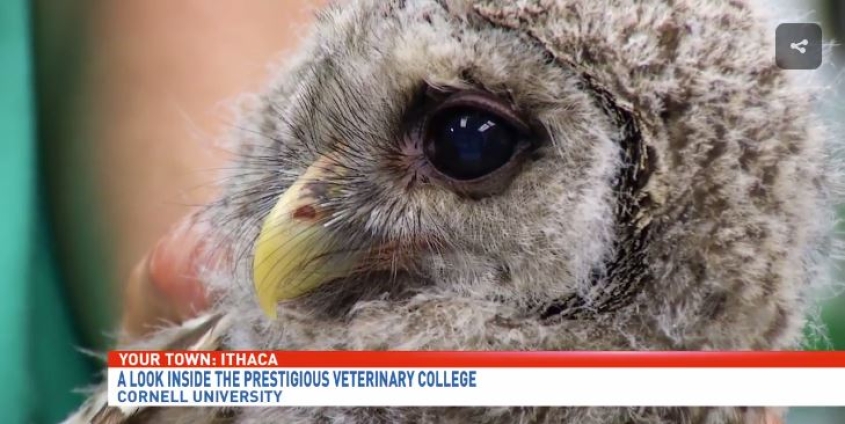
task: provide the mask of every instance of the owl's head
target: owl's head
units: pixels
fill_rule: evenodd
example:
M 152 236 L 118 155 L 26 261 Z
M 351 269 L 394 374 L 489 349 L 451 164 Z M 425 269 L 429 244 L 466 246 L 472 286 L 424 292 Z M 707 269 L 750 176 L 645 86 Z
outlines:
M 815 254 L 828 224 L 824 147 L 805 95 L 773 63 L 769 38 L 744 2 L 642 1 L 579 0 L 561 1 L 356 1 L 324 10 L 298 56 L 258 99 L 236 134 L 241 160 L 222 200 L 211 210 L 218 230 L 236 245 L 234 277 L 215 284 L 232 299 L 220 305 L 263 312 L 261 327 L 280 330 L 268 346 L 290 341 L 294 321 L 341 327 L 330 344 L 298 332 L 302 346 L 370 346 L 362 339 L 384 337 L 379 347 L 435 348 L 443 335 L 461 333 L 453 347 L 502 347 L 488 338 L 473 336 L 530 327 L 533 335 L 514 337 L 516 347 L 555 349 L 589 347 L 586 342 L 564 343 L 561 327 L 591 328 L 620 335 L 609 347 L 690 348 L 771 348 L 793 344 L 802 322 L 810 281 L 818 277 Z M 358 343 L 337 340 L 355 336 Z M 479 328 L 500 325 L 496 332 Z

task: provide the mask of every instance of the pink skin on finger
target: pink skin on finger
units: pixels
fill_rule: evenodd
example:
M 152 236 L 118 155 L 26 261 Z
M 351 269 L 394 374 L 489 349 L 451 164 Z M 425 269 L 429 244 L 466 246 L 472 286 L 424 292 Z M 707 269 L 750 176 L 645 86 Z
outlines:
M 185 317 L 192 316 L 208 307 L 208 300 L 204 289 L 197 275 L 198 267 L 198 260 L 201 256 L 204 240 L 197 226 L 191 219 L 185 219 L 172 228 L 168 234 L 160 240 L 152 252 L 148 264 L 148 268 L 151 281 L 156 290 L 166 297 L 168 302 L 174 306 L 178 315 Z

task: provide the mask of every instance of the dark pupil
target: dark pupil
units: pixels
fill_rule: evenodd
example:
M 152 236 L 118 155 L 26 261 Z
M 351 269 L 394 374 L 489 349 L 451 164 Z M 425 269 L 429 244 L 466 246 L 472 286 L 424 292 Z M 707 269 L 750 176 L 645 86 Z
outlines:
M 482 111 L 466 109 L 445 112 L 431 123 L 428 150 L 429 159 L 440 172 L 457 179 L 467 180 L 481 177 L 494 171 L 509 161 L 513 154 L 517 139 L 513 130 L 494 115 Z

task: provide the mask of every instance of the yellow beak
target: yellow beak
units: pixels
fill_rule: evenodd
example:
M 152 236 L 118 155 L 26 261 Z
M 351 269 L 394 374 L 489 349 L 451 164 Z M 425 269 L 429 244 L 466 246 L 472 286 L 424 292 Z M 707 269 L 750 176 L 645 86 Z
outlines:
M 254 282 L 259 305 L 268 317 L 275 320 L 277 302 L 295 298 L 311 291 L 332 279 L 347 276 L 355 270 L 365 252 L 350 245 L 349 241 L 336 234 L 324 225 L 326 212 L 321 206 L 332 193 L 329 185 L 321 182 L 331 164 L 329 157 L 323 157 L 312 165 L 281 197 L 264 222 L 255 246 L 253 270 Z

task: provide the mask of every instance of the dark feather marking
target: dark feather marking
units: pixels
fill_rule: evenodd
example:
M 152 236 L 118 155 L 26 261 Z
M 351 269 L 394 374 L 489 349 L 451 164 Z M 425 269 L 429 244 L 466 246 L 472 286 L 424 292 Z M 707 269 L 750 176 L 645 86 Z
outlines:
M 542 319 L 560 318 L 567 319 L 577 319 L 588 318 L 597 314 L 613 312 L 630 304 L 648 280 L 653 278 L 646 263 L 644 250 L 649 233 L 650 222 L 640 226 L 637 220 L 641 213 L 650 203 L 649 195 L 643 189 L 656 168 L 656 157 L 653 150 L 643 140 L 637 112 L 622 105 L 611 92 L 603 87 L 587 71 L 580 71 L 580 77 L 584 88 L 620 131 L 622 136 L 619 142 L 622 164 L 619 175 L 614 182 L 616 235 L 613 248 L 614 256 L 605 263 L 604 270 L 595 272 L 590 285 L 600 288 L 599 294 L 589 297 L 576 293 L 548 304 L 538 306 Z M 529 31 L 518 35 L 545 52 L 558 63 L 577 72 L 581 67 L 567 59 L 560 57 L 550 50 L 540 36 Z M 476 11 L 490 25 L 513 30 L 506 22 L 502 22 L 477 7 Z

